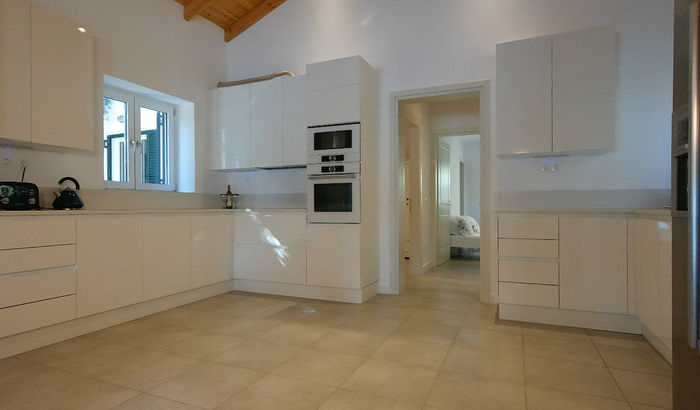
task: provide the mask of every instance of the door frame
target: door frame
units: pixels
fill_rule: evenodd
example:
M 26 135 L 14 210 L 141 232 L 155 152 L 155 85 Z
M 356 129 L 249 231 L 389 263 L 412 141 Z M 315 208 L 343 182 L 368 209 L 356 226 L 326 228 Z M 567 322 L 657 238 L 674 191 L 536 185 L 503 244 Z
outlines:
M 390 206 L 392 210 L 390 219 L 388 236 L 391 251 L 394 256 L 391 260 L 389 280 L 384 293 L 396 294 L 400 293 L 400 275 L 402 240 L 400 226 L 403 218 L 404 192 L 400 179 L 401 172 L 398 168 L 403 166 L 403 141 L 399 134 L 399 104 L 400 100 L 445 95 L 473 91 L 479 91 L 480 107 L 479 120 L 480 124 L 481 150 L 480 179 L 481 225 L 480 298 L 483 303 L 496 303 L 497 274 L 494 270 L 498 264 L 492 262 L 492 255 L 495 251 L 493 239 L 495 224 L 492 219 L 493 190 L 491 184 L 492 177 L 490 148 L 492 144 L 490 127 L 491 119 L 491 85 L 489 80 L 478 81 L 399 91 L 390 93 L 390 164 L 391 170 L 390 182 L 393 187 L 390 191 Z

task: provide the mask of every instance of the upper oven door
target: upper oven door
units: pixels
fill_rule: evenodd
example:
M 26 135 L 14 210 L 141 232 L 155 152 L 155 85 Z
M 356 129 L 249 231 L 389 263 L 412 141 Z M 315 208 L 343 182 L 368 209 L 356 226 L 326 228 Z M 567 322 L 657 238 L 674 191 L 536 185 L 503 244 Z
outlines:
M 308 180 L 307 190 L 308 208 L 308 222 L 313 223 L 360 223 L 360 174 L 342 174 L 340 175 L 309 175 Z
M 308 163 L 332 162 L 355 161 L 360 161 L 360 123 L 344 124 L 327 126 L 309 127 L 307 131 Z

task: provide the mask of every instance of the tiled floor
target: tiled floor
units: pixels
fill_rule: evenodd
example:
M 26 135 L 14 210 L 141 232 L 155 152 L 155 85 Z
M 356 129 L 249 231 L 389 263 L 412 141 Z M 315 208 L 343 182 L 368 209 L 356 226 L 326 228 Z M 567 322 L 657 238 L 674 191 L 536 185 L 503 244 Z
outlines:
M 239 293 L 229 293 L 0 361 L 0 408 L 39 409 L 192 409 L 196 408 L 251 409 L 648 409 L 671 407 L 670 366 L 639 336 L 495 321 L 495 307 L 478 304 L 478 262 L 451 262 L 426 275 L 408 278 L 406 292 L 399 296 L 378 296 L 366 304 L 354 305 Z

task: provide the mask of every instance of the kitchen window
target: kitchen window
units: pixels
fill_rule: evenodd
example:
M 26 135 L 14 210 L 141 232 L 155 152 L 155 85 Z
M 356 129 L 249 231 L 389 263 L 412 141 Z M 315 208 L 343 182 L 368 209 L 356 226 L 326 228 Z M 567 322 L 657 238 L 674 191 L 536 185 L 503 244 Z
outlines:
M 175 109 L 173 105 L 122 90 L 105 87 L 103 101 L 103 117 L 104 179 L 106 188 L 175 191 L 173 155 L 175 120 Z

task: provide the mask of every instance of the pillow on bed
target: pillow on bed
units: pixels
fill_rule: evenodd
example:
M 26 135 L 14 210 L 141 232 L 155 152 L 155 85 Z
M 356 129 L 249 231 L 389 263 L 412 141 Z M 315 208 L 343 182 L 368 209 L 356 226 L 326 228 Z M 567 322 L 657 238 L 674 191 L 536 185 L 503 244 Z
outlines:
M 450 217 L 450 234 L 454 235 L 465 236 L 474 234 L 473 225 L 468 221 L 467 217 L 458 215 Z
M 472 217 L 468 216 L 464 219 L 466 219 L 466 223 L 471 226 L 472 233 L 480 233 L 480 226 L 478 222 Z

